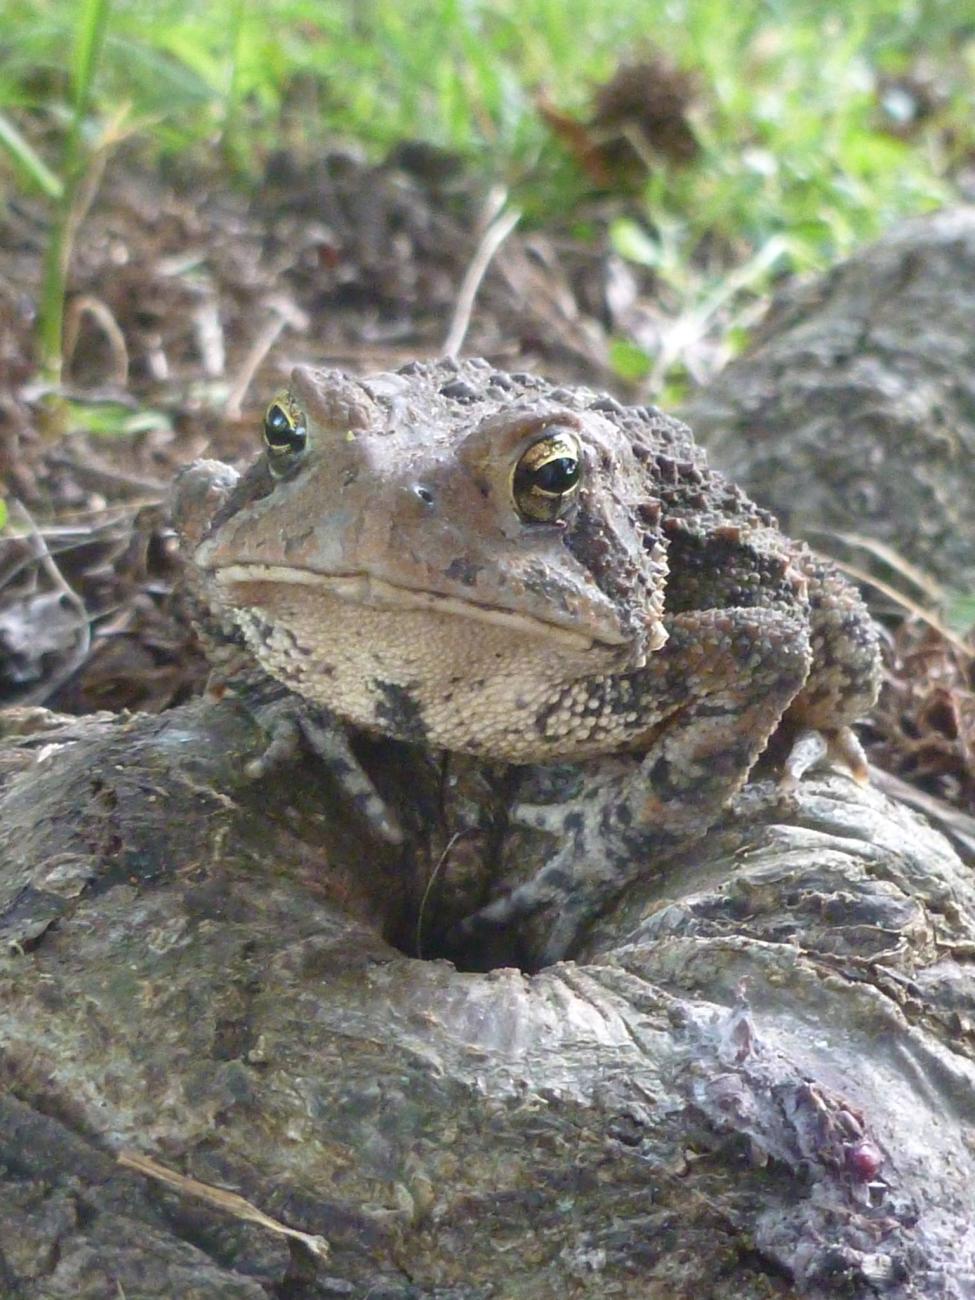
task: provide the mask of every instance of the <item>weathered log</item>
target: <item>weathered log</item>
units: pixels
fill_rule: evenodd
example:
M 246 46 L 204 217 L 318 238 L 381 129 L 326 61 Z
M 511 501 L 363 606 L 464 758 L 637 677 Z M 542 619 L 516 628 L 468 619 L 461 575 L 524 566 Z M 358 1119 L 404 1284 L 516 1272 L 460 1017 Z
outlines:
M 972 1030 L 975 887 L 947 844 L 907 812 L 835 774 L 784 797 L 770 779 L 752 783 L 714 833 L 635 887 L 594 932 L 586 960 L 527 975 L 512 967 L 479 974 L 402 955 L 382 935 L 410 933 L 428 872 L 476 802 L 423 756 L 373 745 L 369 764 L 413 835 L 399 862 L 327 814 L 313 761 L 256 786 L 241 779 L 241 757 L 256 741 L 251 723 L 231 705 L 197 704 L 158 718 L 76 720 L 7 749 L 8 781 L 0 804 L 3 938 L 0 1277 L 10 1297 L 473 1297 L 833 1295 L 963 1297 L 975 1289 L 975 1242 L 969 1207 L 975 1157 L 963 1134 L 975 1118 Z M 318 1259 L 302 1245 L 114 1163 L 128 1149 L 214 1187 L 232 1190 L 292 1229 L 326 1237 L 332 1255 Z M 492 856 L 460 872 L 464 894 Z M 437 909 L 461 907 L 449 885 Z
M 975 303 L 975 208 L 959 208 L 905 223 L 819 280 L 785 291 L 774 304 L 747 354 L 727 367 L 683 412 L 721 469 L 780 515 L 787 530 L 820 541 L 824 528 L 863 534 L 882 542 L 958 590 L 970 590 L 975 579 Z

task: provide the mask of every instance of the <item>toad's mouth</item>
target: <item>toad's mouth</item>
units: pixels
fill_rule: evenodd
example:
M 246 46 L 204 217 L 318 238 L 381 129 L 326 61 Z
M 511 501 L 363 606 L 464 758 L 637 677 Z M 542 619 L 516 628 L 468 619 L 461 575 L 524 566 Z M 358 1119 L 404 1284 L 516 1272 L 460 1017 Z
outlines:
M 365 572 L 335 573 L 326 574 L 289 566 L 249 563 L 239 563 L 216 569 L 214 575 L 217 585 L 231 604 L 264 605 L 253 587 L 266 585 L 315 588 L 349 605 L 398 612 L 423 610 L 508 628 L 517 633 L 558 643 L 577 652 L 613 650 L 632 643 L 617 626 L 611 626 L 597 610 L 566 611 L 562 620 L 538 617 L 530 613 L 483 604 L 452 595 L 402 586 Z

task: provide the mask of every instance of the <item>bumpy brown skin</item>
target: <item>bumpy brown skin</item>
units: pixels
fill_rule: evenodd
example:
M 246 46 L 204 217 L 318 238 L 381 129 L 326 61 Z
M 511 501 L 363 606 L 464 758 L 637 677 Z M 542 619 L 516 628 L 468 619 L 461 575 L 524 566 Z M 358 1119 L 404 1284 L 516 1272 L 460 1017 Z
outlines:
M 242 639 L 264 671 L 296 695 L 357 726 L 405 739 L 519 763 L 594 760 L 592 786 L 574 810 L 549 810 L 535 821 L 566 837 L 549 869 L 483 915 L 498 923 L 567 895 L 573 904 L 547 955 L 562 955 L 586 917 L 633 872 L 634 834 L 659 843 L 704 831 L 747 774 L 780 721 L 816 730 L 857 768 L 860 754 L 847 727 L 873 705 L 879 681 L 877 637 L 858 595 L 838 574 L 778 531 L 775 520 L 709 467 L 686 427 L 651 408 L 628 408 L 586 389 L 555 388 L 534 376 L 505 374 L 475 360 L 409 365 L 396 374 L 355 381 L 336 372 L 296 370 L 290 400 L 307 424 L 307 446 L 270 472 L 265 456 L 233 487 L 223 467 L 205 463 L 187 470 L 175 496 L 185 544 L 197 567 L 197 584 L 230 639 Z M 537 440 L 565 434 L 576 441 L 582 466 L 581 482 L 554 523 L 525 518 L 513 494 L 513 471 Z M 598 755 L 637 754 L 624 771 Z M 219 500 L 209 528 L 200 518 Z

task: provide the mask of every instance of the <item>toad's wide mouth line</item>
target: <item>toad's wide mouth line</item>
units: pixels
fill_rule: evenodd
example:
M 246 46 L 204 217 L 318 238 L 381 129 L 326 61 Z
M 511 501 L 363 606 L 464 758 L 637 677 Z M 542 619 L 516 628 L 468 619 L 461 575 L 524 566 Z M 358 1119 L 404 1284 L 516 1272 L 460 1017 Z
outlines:
M 365 572 L 326 574 L 288 566 L 244 563 L 225 566 L 213 570 L 218 586 L 225 590 L 235 586 L 267 583 L 318 588 L 349 604 L 392 611 L 428 610 L 502 627 L 550 641 L 557 640 L 566 647 L 579 651 L 614 649 L 627 644 L 627 638 L 618 631 L 604 626 L 574 627 L 513 610 L 491 607 L 458 597 L 394 584 Z

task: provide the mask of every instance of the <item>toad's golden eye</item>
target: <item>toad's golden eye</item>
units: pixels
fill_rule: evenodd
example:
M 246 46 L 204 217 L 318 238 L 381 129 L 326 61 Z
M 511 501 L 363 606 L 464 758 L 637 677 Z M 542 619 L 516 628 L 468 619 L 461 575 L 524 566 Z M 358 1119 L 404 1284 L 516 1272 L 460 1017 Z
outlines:
M 511 494 L 518 513 L 525 522 L 553 522 L 562 517 L 573 503 L 582 475 L 581 449 L 576 437 L 563 430 L 551 430 L 525 450 L 514 467 L 511 480 Z
M 264 419 L 263 434 L 268 453 L 270 467 L 273 474 L 283 474 L 304 451 L 307 440 L 307 431 L 304 415 L 287 394 L 273 400 L 267 408 Z

